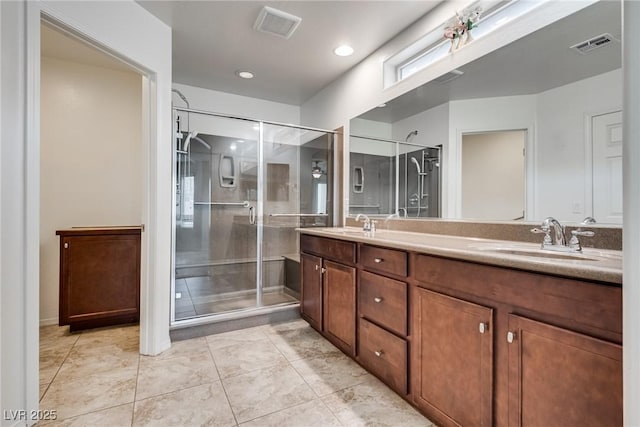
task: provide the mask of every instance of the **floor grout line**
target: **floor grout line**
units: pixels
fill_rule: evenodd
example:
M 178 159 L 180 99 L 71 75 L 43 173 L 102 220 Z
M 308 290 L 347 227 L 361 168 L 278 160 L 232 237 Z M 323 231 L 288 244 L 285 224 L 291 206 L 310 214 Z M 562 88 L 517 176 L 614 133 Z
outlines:
M 205 342 L 209 351 L 213 363 L 217 373 L 221 386 L 226 398 L 228 404 L 236 425 L 237 426 L 239 425 L 238 420 L 232 405 L 223 381 L 221 375 L 210 346 L 209 345 L 208 341 L 205 336 Z

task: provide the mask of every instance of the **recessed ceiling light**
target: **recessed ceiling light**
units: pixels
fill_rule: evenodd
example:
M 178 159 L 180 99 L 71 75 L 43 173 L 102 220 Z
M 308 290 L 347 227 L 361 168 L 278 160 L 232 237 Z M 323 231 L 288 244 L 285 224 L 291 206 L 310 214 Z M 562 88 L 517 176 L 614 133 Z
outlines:
M 334 53 L 338 56 L 349 56 L 353 54 L 354 53 L 354 49 L 350 46 L 346 45 L 342 45 L 334 49 Z
M 252 72 L 248 71 L 237 71 L 236 74 L 239 77 L 245 79 L 250 79 L 254 78 L 254 74 Z
M 230 149 L 232 150 L 236 150 L 237 149 L 237 145 L 235 143 L 231 143 L 230 145 Z
M 382 103 L 377 106 L 379 108 L 383 108 L 387 106 L 387 105 L 386 103 Z

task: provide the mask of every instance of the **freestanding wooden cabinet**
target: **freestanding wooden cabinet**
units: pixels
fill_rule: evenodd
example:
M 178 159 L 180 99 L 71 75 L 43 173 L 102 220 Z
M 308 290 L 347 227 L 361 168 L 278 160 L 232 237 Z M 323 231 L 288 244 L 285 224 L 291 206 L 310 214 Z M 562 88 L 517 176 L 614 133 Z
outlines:
M 60 282 L 59 325 L 69 325 L 71 331 L 118 324 L 139 322 L 141 231 L 141 227 L 110 228 L 76 228 L 56 231 L 60 238 Z

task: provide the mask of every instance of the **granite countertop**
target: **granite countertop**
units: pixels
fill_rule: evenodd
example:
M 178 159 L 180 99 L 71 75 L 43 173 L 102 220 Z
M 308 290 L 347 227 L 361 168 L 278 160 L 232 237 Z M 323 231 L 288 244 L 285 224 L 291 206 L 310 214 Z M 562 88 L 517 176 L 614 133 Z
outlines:
M 383 246 L 405 250 L 492 265 L 550 274 L 579 279 L 585 279 L 622 285 L 622 251 L 588 248 L 584 248 L 582 253 L 561 252 L 542 250 L 539 244 L 501 240 L 486 239 L 390 230 L 378 230 L 373 234 L 363 232 L 361 228 L 353 227 L 322 227 L 320 228 L 297 228 L 300 233 Z

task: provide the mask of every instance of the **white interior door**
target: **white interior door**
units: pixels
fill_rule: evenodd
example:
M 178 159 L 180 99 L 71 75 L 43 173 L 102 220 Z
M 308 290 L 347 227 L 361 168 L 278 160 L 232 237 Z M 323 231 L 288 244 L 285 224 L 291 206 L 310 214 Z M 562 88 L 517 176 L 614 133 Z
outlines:
M 622 171 L 622 148 L 623 141 L 622 112 L 615 112 L 598 116 L 592 117 L 593 153 L 593 215 L 598 222 L 622 224 L 623 200 Z

